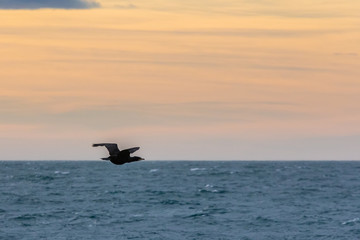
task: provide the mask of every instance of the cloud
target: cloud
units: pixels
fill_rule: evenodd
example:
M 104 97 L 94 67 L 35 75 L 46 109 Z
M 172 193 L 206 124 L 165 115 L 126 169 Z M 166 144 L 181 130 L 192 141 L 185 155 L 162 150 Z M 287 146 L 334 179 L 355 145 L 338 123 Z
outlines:
M 0 0 L 0 9 L 31 9 L 50 8 L 73 9 L 78 9 L 95 8 L 100 6 L 100 4 L 94 1 L 78 0 Z
M 125 5 L 116 5 L 113 7 L 120 9 L 135 9 L 138 7 L 136 5 L 132 4 L 129 4 Z
M 357 57 L 358 55 L 358 53 L 354 52 L 336 52 L 334 53 L 333 54 L 333 55 L 338 56 L 344 56 Z
M 324 68 L 308 67 L 295 66 L 287 65 L 252 65 L 251 68 L 258 69 L 266 70 L 283 71 L 292 71 L 311 72 L 332 72 L 336 71 L 336 70 L 328 68 Z
M 54 96 L 45 100 L 47 102 L 32 102 L 28 99 L 8 96 L 0 96 L 0 125 L 18 124 L 21 125 L 29 124 L 34 125 L 49 125 L 61 127 L 79 126 L 90 129 L 111 129 L 118 126 L 127 127 L 139 127 L 143 125 L 155 127 L 156 126 L 179 126 L 202 125 L 218 123 L 229 123 L 250 122 L 256 119 L 263 119 L 264 117 L 268 119 L 286 119 L 299 118 L 300 116 L 291 109 L 295 106 L 293 102 L 274 101 L 255 101 L 233 102 L 209 101 L 195 101 L 172 103 L 134 103 L 120 104 L 116 103 L 112 105 L 101 104 L 91 105 L 86 101 L 74 107 L 74 102 L 81 102 L 81 99 L 73 96 L 67 96 L 68 102 L 61 97 Z M 67 105 L 71 102 L 71 106 Z

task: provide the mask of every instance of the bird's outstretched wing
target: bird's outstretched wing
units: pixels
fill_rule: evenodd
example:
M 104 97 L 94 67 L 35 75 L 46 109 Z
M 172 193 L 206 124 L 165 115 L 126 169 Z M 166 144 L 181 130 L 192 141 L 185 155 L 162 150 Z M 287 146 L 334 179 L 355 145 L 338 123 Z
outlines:
M 141 148 L 139 147 L 132 147 L 134 148 L 125 149 L 120 152 L 128 152 L 129 154 L 133 153 Z
M 109 152 L 110 155 L 115 155 L 119 153 L 120 152 L 118 148 L 117 144 L 113 143 L 99 143 L 91 145 L 94 147 L 103 146 L 105 146 Z

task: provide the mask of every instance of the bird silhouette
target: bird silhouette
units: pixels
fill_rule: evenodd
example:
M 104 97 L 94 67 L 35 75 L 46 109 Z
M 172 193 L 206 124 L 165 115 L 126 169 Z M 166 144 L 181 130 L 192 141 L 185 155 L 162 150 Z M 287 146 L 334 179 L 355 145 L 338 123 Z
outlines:
M 93 147 L 104 146 L 106 147 L 109 152 L 110 157 L 104 158 L 100 158 L 103 160 L 111 161 L 113 164 L 120 165 L 131 162 L 144 160 L 146 159 L 136 156 L 131 156 L 129 155 L 140 149 L 140 147 L 135 147 L 127 149 L 122 150 L 120 151 L 116 143 L 97 143 L 92 145 Z

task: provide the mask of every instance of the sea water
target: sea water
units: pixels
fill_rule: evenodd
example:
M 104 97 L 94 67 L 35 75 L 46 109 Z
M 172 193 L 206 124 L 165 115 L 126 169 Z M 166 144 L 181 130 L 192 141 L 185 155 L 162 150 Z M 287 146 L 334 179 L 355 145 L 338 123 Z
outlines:
M 171 161 L 143 161 L 119 166 L 102 161 L 0 161 L 0 239 L 252 239 L 256 240 L 269 239 L 302 239 L 306 240 L 327 239 L 349 239 L 354 240 L 360 238 L 360 162 L 281 162 Z

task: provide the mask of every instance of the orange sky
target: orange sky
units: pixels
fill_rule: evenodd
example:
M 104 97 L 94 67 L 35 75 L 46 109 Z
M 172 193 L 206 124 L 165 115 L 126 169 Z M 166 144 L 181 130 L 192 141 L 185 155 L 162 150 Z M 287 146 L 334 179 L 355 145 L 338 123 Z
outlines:
M 86 9 L 72 9 L 0 10 L 0 82 L 0 129 L 1 159 L 49 159 L 84 160 L 101 158 L 106 152 L 90 148 L 93 142 L 118 142 L 121 147 L 141 146 L 140 155 L 153 160 L 191 159 L 196 160 L 229 160 L 360 159 L 360 44 L 360 2 L 354 0 L 342 1 L 302 1 L 297 4 L 283 0 L 271 1 L 248 1 L 244 0 L 170 1 L 127 1 L 103 0 L 100 8 Z

